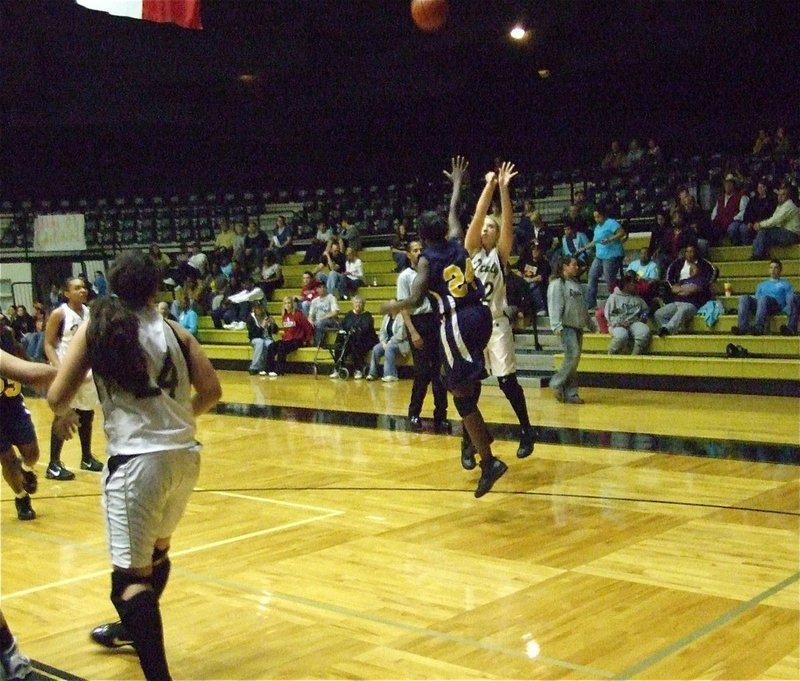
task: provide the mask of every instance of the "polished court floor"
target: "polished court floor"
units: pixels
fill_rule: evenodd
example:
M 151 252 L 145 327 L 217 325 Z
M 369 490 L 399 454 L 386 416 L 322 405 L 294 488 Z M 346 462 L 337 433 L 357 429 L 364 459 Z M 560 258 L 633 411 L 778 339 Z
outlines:
M 517 461 L 513 412 L 497 388 L 486 387 L 480 403 L 496 437 L 495 451 L 511 468 L 486 498 L 472 498 L 477 474 L 460 469 L 458 436 L 408 432 L 404 417 L 411 383 L 382 384 L 297 376 L 269 379 L 222 371 L 224 404 L 200 420 L 199 438 L 205 445 L 200 483 L 173 542 L 173 572 L 162 602 L 169 658 L 175 679 L 800 679 L 800 406 L 795 399 L 584 389 L 585 406 L 558 404 L 545 391 L 526 389 L 532 421 L 543 425 L 542 439 L 529 459 Z M 99 501 L 99 475 L 78 471 L 74 482 L 44 480 L 42 466 L 34 522 L 18 522 L 8 488 L 2 488 L 2 609 L 42 678 L 141 679 L 133 652 L 99 650 L 87 639 L 90 627 L 115 617 L 108 598 L 109 574 Z M 49 417 L 41 400 L 29 400 L 46 460 Z M 77 469 L 78 441 L 65 445 L 65 465 Z M 99 416 L 93 448 L 105 452 Z

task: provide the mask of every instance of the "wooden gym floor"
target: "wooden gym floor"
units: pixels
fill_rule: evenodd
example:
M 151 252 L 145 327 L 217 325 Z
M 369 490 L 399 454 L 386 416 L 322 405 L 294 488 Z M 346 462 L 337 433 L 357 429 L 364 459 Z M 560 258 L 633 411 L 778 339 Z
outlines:
M 558 405 L 546 390 L 526 389 L 531 419 L 545 428 L 531 458 L 517 461 L 513 412 L 497 388 L 486 387 L 480 403 L 496 437 L 495 450 L 511 467 L 486 498 L 472 498 L 477 473 L 460 469 L 458 436 L 408 433 L 404 419 L 411 381 L 387 385 L 301 376 L 268 379 L 223 371 L 224 405 L 200 420 L 199 437 L 205 446 L 200 484 L 174 539 L 172 576 L 162 602 L 169 659 L 175 679 L 798 679 L 800 586 L 800 415 L 797 399 L 583 389 L 586 406 Z M 90 627 L 116 617 L 108 599 L 109 571 L 99 500 L 99 475 L 78 471 L 78 440 L 65 444 L 63 461 L 78 474 L 75 482 L 46 481 L 42 463 L 35 522 L 18 522 L 8 487 L 2 486 L 2 607 L 24 651 L 34 659 L 39 678 L 141 679 L 133 651 L 97 649 L 87 638 Z M 42 400 L 29 399 L 45 462 L 47 458 L 49 416 Z M 105 455 L 98 412 L 93 449 Z

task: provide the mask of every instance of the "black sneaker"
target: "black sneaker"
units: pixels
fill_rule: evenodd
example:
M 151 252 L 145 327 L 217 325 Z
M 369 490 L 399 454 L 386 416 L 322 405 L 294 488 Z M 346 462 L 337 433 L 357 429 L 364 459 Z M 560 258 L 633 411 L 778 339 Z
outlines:
M 490 491 L 497 480 L 504 475 L 509 468 L 503 461 L 493 456 L 491 459 L 480 461 L 481 473 L 476 490 L 474 494 L 475 498 L 480 498 Z
M 94 472 L 100 472 L 103 468 L 103 464 L 92 455 L 90 455 L 88 459 L 82 459 L 80 465 L 81 469 Z
M 38 479 L 34 471 L 29 471 L 23 470 L 22 473 L 23 481 L 22 485 L 24 490 L 29 494 L 33 494 L 37 491 L 38 487 Z
M 787 337 L 791 337 L 797 335 L 785 324 L 784 324 L 780 326 L 780 334 L 783 336 Z
M 731 333 L 734 335 L 744 335 L 744 331 L 738 326 L 734 326 L 732 327 L 731 328 Z
M 476 453 L 476 449 L 469 438 L 462 436 L 461 445 L 461 465 L 466 470 L 473 470 L 476 465 L 476 461 L 475 457 Z
M 104 624 L 93 629 L 90 633 L 90 637 L 94 642 L 107 648 L 119 648 L 128 645 L 133 647 L 133 641 L 121 621 Z
M 419 416 L 410 416 L 409 421 L 410 429 L 415 432 L 422 432 L 423 428 L 422 422 Z
M 538 428 L 532 427 L 528 429 L 522 429 L 520 439 L 519 446 L 516 454 L 517 458 L 522 459 L 528 457 L 533 452 L 534 446 L 538 436 Z
M 441 433 L 452 434 L 452 426 L 450 422 L 446 419 L 442 419 L 438 420 L 434 420 L 434 433 Z
M 26 521 L 32 520 L 36 518 L 36 514 L 31 505 L 31 499 L 29 495 L 27 495 L 21 498 L 15 498 L 15 504 L 19 521 Z
M 61 462 L 58 462 L 49 464 L 46 470 L 46 475 L 47 479 L 62 480 L 66 481 L 75 479 L 75 474 L 65 468 Z

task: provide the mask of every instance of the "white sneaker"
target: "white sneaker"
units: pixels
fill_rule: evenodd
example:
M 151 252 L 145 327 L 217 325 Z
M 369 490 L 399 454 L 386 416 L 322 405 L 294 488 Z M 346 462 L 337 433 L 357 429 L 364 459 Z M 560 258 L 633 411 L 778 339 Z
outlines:
M 384 375 L 381 380 L 384 382 L 396 382 L 399 380 L 397 376 L 388 375 Z
M 536 314 L 537 317 L 543 317 L 547 315 L 547 311 L 545 310 L 538 310 Z
M 266 376 L 268 375 L 266 371 L 264 370 L 262 370 L 257 373 L 261 376 Z
M 354 373 L 353 377 L 355 380 L 359 380 L 363 378 L 363 373 L 360 371 L 356 370 Z
M 224 324 L 223 323 L 222 328 L 228 330 L 233 330 L 237 329 L 236 322 L 232 322 L 230 323 Z
M 169 277 L 163 280 L 163 284 L 167 286 L 174 287 L 176 286 L 176 282 L 173 278 Z
M 338 375 L 338 371 L 335 370 L 330 373 L 329 378 L 338 378 L 339 374 Z
M 268 376 L 273 378 L 278 376 L 277 372 L 271 371 L 269 373 L 268 371 Z
M 9 649 L 0 653 L 0 665 L 2 665 L 3 679 L 16 680 L 22 680 L 32 672 L 29 658 L 20 652 L 18 646 L 16 638 L 14 638 L 12 645 Z
M 366 376 L 366 380 L 369 381 L 374 381 L 378 378 L 377 377 L 371 374 L 369 374 Z
M 246 322 L 242 321 L 238 321 L 240 322 L 234 322 L 234 327 L 232 327 L 236 330 L 246 330 L 247 326 Z

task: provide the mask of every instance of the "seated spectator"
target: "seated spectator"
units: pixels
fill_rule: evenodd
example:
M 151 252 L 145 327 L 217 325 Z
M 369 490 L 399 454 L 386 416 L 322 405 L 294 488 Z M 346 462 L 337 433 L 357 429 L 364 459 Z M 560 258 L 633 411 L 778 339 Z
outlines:
M 244 245 L 239 259 L 241 263 L 246 270 L 250 271 L 260 263 L 262 262 L 264 253 L 267 249 L 269 244 L 266 234 L 260 229 L 255 221 L 251 221 L 248 225 L 246 234 L 244 238 Z
M 674 333 L 694 317 L 698 309 L 712 298 L 711 285 L 718 274 L 718 269 L 708 261 L 698 257 L 696 246 L 686 246 L 685 257 L 675 260 L 668 269 L 666 277 L 670 287 L 670 302 L 655 312 L 655 320 L 659 328 L 659 335 L 663 337 Z
M 621 151 L 619 141 L 613 139 L 610 149 L 604 157 L 601 163 L 602 170 L 612 173 L 621 169 L 626 159 L 626 154 Z
M 203 283 L 207 292 L 205 306 L 206 310 L 214 310 L 218 308 L 224 298 L 228 294 L 226 291 L 228 283 L 228 278 L 223 272 L 220 263 L 215 260 L 211 262 L 209 273 L 206 276 Z
M 533 201 L 527 200 L 523 203 L 524 207 L 523 213 L 513 230 L 514 236 L 514 253 L 521 255 L 524 251 L 526 246 L 534 237 L 533 224 L 530 216 L 535 212 L 535 205 Z
M 209 268 L 209 263 L 208 258 L 201 250 L 201 244 L 198 242 L 194 242 L 190 248 L 190 256 L 188 262 L 189 265 L 197 272 L 198 278 L 203 279 Z
M 561 248 L 558 254 L 560 258 L 569 257 L 575 257 L 578 261 L 581 269 L 578 276 L 580 278 L 581 274 L 587 270 L 589 265 L 589 257 L 586 251 L 586 247 L 589 242 L 588 238 L 585 233 L 581 231 L 577 231 L 572 221 L 566 221 L 563 226 L 563 235 L 561 241 Z
M 206 290 L 203 284 L 194 272 L 190 272 L 187 276 L 180 291 L 180 297 L 186 296 L 190 299 L 193 309 L 201 315 L 205 308 Z M 171 310 L 174 317 L 179 317 L 180 307 L 180 303 L 177 298 L 174 302 Z
M 530 216 L 533 228 L 533 240 L 540 244 L 543 253 L 548 255 L 559 247 L 559 242 L 558 236 L 546 225 L 538 211 L 533 211 Z M 501 219 L 498 214 L 497 220 Z
M 528 285 L 521 276 L 512 269 L 510 262 L 506 261 L 505 265 L 506 287 L 506 306 L 503 313 L 508 317 L 512 325 L 518 320 L 523 320 L 527 317 L 535 317 L 536 312 L 533 308 Z
M 752 155 L 760 157 L 771 153 L 772 147 L 772 139 L 764 128 L 758 131 L 757 137 L 753 146 Z
M 307 271 L 302 274 L 302 282 L 300 295 L 294 297 L 295 307 L 299 309 L 306 318 L 308 317 L 311 303 L 318 296 L 317 282 L 310 271 Z
M 351 224 L 347 218 L 343 218 L 340 225 L 339 233 L 344 243 L 345 253 L 347 249 L 352 248 L 355 252 L 359 252 L 362 248 L 362 239 L 360 231 L 357 224 L 353 223 Z
M 48 301 L 50 310 L 54 309 L 60 305 L 62 301 L 62 294 L 61 289 L 58 284 L 55 283 L 51 285 L 48 295 Z
M 301 347 L 307 345 L 313 334 L 313 330 L 309 322 L 299 311 L 295 309 L 291 297 L 287 296 L 283 298 L 283 308 L 281 320 L 282 336 L 266 347 L 264 367 L 259 373 L 275 377 L 284 373 L 287 355 Z
M 325 250 L 321 259 L 314 271 L 317 279 L 321 281 L 325 281 L 328 291 L 332 293 L 340 290 L 340 280 L 344 275 L 346 268 L 346 260 L 344 255 L 341 251 L 338 242 L 332 241 L 328 249 Z
M 324 220 L 319 220 L 315 236 L 311 243 L 305 252 L 303 259 L 301 260 L 301 264 L 314 264 L 320 261 L 324 252 L 333 236 L 333 229 L 325 224 Z
M 189 296 L 185 293 L 181 296 L 179 312 L 177 316 L 178 323 L 192 335 L 197 337 L 199 320 L 196 312 L 193 308 L 193 303 Z
M 234 224 L 234 235 L 232 249 L 232 262 L 242 262 L 244 258 L 244 254 L 246 235 L 244 223 L 238 222 Z
M 151 258 L 155 261 L 158 266 L 162 280 L 167 277 L 172 265 L 170 257 L 161 251 L 159 244 L 154 243 L 149 246 L 148 252 Z
M 230 281 L 224 293 L 225 297 L 217 308 L 210 312 L 215 329 L 227 329 L 242 330 L 246 328 L 246 320 L 250 312 L 250 301 L 241 298 L 248 296 L 251 290 L 243 285 L 237 276 L 233 276 Z
M 273 341 L 273 334 L 277 332 L 278 328 L 274 321 L 266 311 L 262 301 L 256 301 L 252 303 L 250 314 L 246 322 L 250 344 L 253 348 L 253 356 L 248 371 L 252 376 L 261 372 L 266 373 L 266 350 Z
M 575 189 L 573 196 L 573 202 L 568 211 L 569 215 L 574 217 L 574 224 L 576 231 L 584 232 L 589 237 L 594 227 L 594 221 L 593 217 L 595 207 L 593 203 L 587 200 L 584 189 Z M 573 206 L 575 210 L 573 214 Z
M 276 261 L 276 257 L 274 251 L 266 251 L 264 255 L 260 272 L 260 280 L 255 284 L 263 291 L 264 296 L 267 300 L 271 299 L 272 293 L 284 284 L 284 277 L 282 273 L 281 265 Z
M 622 166 L 629 168 L 633 168 L 641 164 L 644 157 L 644 150 L 641 148 L 637 139 L 633 137 L 629 144 L 629 149 Z
M 169 321 L 178 322 L 178 319 L 173 316 L 170 311 L 170 307 L 168 303 L 164 301 L 160 301 L 157 305 L 158 312 L 165 321 Z
M 648 311 L 648 305 L 642 298 L 636 295 L 638 276 L 633 272 L 626 272 L 623 276 L 620 286 L 614 290 L 607 300 L 604 308 L 605 316 L 611 336 L 611 341 L 608 354 L 618 354 L 632 341 L 633 345 L 632 354 L 636 355 L 645 353 L 649 346 L 651 335 L 649 326 L 643 321 Z
M 533 315 L 543 315 L 546 310 L 546 294 L 551 271 L 551 266 L 544 254 L 542 246 L 536 241 L 531 241 L 529 248 L 517 262 L 517 267 L 528 288 L 528 292 Z
M 408 248 L 411 241 L 411 235 L 409 234 L 407 220 L 397 221 L 395 228 L 395 234 L 390 247 L 393 258 L 396 264 L 395 272 L 400 272 L 410 266 L 407 255 Z
M 293 250 L 293 241 L 294 237 L 292 227 L 287 222 L 284 216 L 280 215 L 276 220 L 275 230 L 270 243 L 270 251 L 274 254 L 275 262 L 282 263 L 286 255 L 290 254 Z
M 308 319 L 314 330 L 314 341 L 317 346 L 321 345 L 325 337 L 326 331 L 338 329 L 339 325 L 338 320 L 339 308 L 335 296 L 328 292 L 326 284 L 322 281 L 318 281 L 317 286 L 317 297 L 312 300 L 309 310 Z
M 756 232 L 753 228 L 753 224 L 767 219 L 773 215 L 777 206 L 775 194 L 771 191 L 767 180 L 763 178 L 758 180 L 755 191 L 750 198 L 744 213 L 743 222 L 738 226 L 738 230 L 733 228 L 728 230 L 728 237 L 733 246 L 746 245 L 752 245 Z
M 16 309 L 16 314 L 11 323 L 11 328 L 17 342 L 21 345 L 29 359 L 36 361 L 44 361 L 44 317 L 43 310 L 35 310 L 35 314 L 39 316 L 39 323 L 35 316 L 30 315 L 24 305 L 18 305 Z
M 663 154 L 661 148 L 654 138 L 650 138 L 647 145 L 646 158 L 647 163 L 653 166 L 660 166 L 663 161 Z
M 740 295 L 739 301 L 737 325 L 731 328 L 732 334 L 741 335 L 749 333 L 751 316 L 755 313 L 755 324 L 752 330 L 752 335 L 759 336 L 764 334 L 768 317 L 783 312 L 790 316 L 794 296 L 794 292 L 790 282 L 781 278 L 782 264 L 780 260 L 774 259 L 769 262 L 769 278 L 758 284 L 754 296 L 748 295 Z
M 696 235 L 687 227 L 683 212 L 676 206 L 670 212 L 670 228 L 662 232 L 661 241 L 658 246 L 656 260 L 660 270 L 665 271 L 681 254 L 687 246 L 697 246 Z
M 724 237 L 733 233 L 738 235 L 744 222 L 744 218 L 749 199 L 748 195 L 739 188 L 739 181 L 733 174 L 729 173 L 724 178 L 722 190 L 712 211 L 709 237 L 711 246 L 717 246 L 721 244 Z
M 708 246 L 711 240 L 710 233 L 710 226 L 708 218 L 704 210 L 700 207 L 695 198 L 685 186 L 679 190 L 678 199 L 679 207 L 684 217 L 688 229 L 693 233 L 696 242 L 701 254 L 704 256 L 708 254 Z
M 780 163 L 788 159 L 792 152 L 790 139 L 783 127 L 779 127 L 777 130 L 773 139 L 772 156 L 773 160 Z
M 606 209 L 598 207 L 594 211 L 595 226 L 593 239 L 584 247 L 583 251 L 595 249 L 595 257 L 589 269 L 587 297 L 587 305 L 592 312 L 597 306 L 597 294 L 598 284 L 601 272 L 609 290 L 613 291 L 620 273 L 624 254 L 622 243 L 627 237 L 625 231 L 616 220 L 608 217 Z
M 371 313 L 365 310 L 365 301 L 361 296 L 355 295 L 352 300 L 353 309 L 345 315 L 341 322 L 337 336 L 335 353 L 337 357 L 342 354 L 342 365 L 354 367 L 353 378 L 357 380 L 363 378 L 362 368 L 365 367 L 366 356 L 378 340 L 374 328 L 374 321 Z M 339 374 L 334 370 L 330 377 L 335 378 Z
M 339 287 L 340 297 L 346 299 L 354 294 L 365 283 L 363 262 L 357 256 L 356 250 L 352 247 L 348 247 L 346 252 L 345 271 L 345 276 L 339 280 Z
M 637 282 L 635 293 L 650 303 L 655 294 L 657 284 L 660 278 L 660 272 L 657 264 L 651 259 L 649 251 L 647 247 L 640 249 L 638 258 L 630 262 L 625 269 L 626 272 L 634 272 L 637 276 Z
M 396 365 L 397 355 L 407 356 L 410 351 L 410 347 L 404 322 L 401 314 L 391 315 L 386 314 L 383 318 L 378 335 L 378 341 L 372 349 L 372 354 L 369 371 L 366 377 L 368 381 L 377 380 L 380 375 L 379 363 L 380 357 L 384 358 L 382 382 L 394 382 L 398 380 Z M 395 302 L 393 298 L 390 302 Z
M 771 246 L 788 246 L 800 243 L 800 212 L 793 198 L 793 188 L 784 184 L 779 190 L 777 196 L 778 204 L 772 216 L 766 219 L 753 223 L 753 229 L 757 232 L 753 242 L 752 259 L 757 260 L 768 259 Z
M 225 218 L 221 218 L 219 225 L 219 230 L 215 238 L 214 250 L 216 255 L 217 254 L 223 251 L 233 251 L 235 232 L 231 229 L 228 220 Z
M 10 325 L 17 342 L 21 343 L 23 336 L 34 332 L 35 328 L 34 318 L 27 312 L 27 308 L 23 305 L 19 305 L 13 308 L 13 317 L 10 321 Z M 8 312 L 11 313 L 11 307 Z
M 92 283 L 92 287 L 97 297 L 103 297 L 108 295 L 108 285 L 106 280 L 102 271 L 99 270 L 95 272 L 95 278 Z

